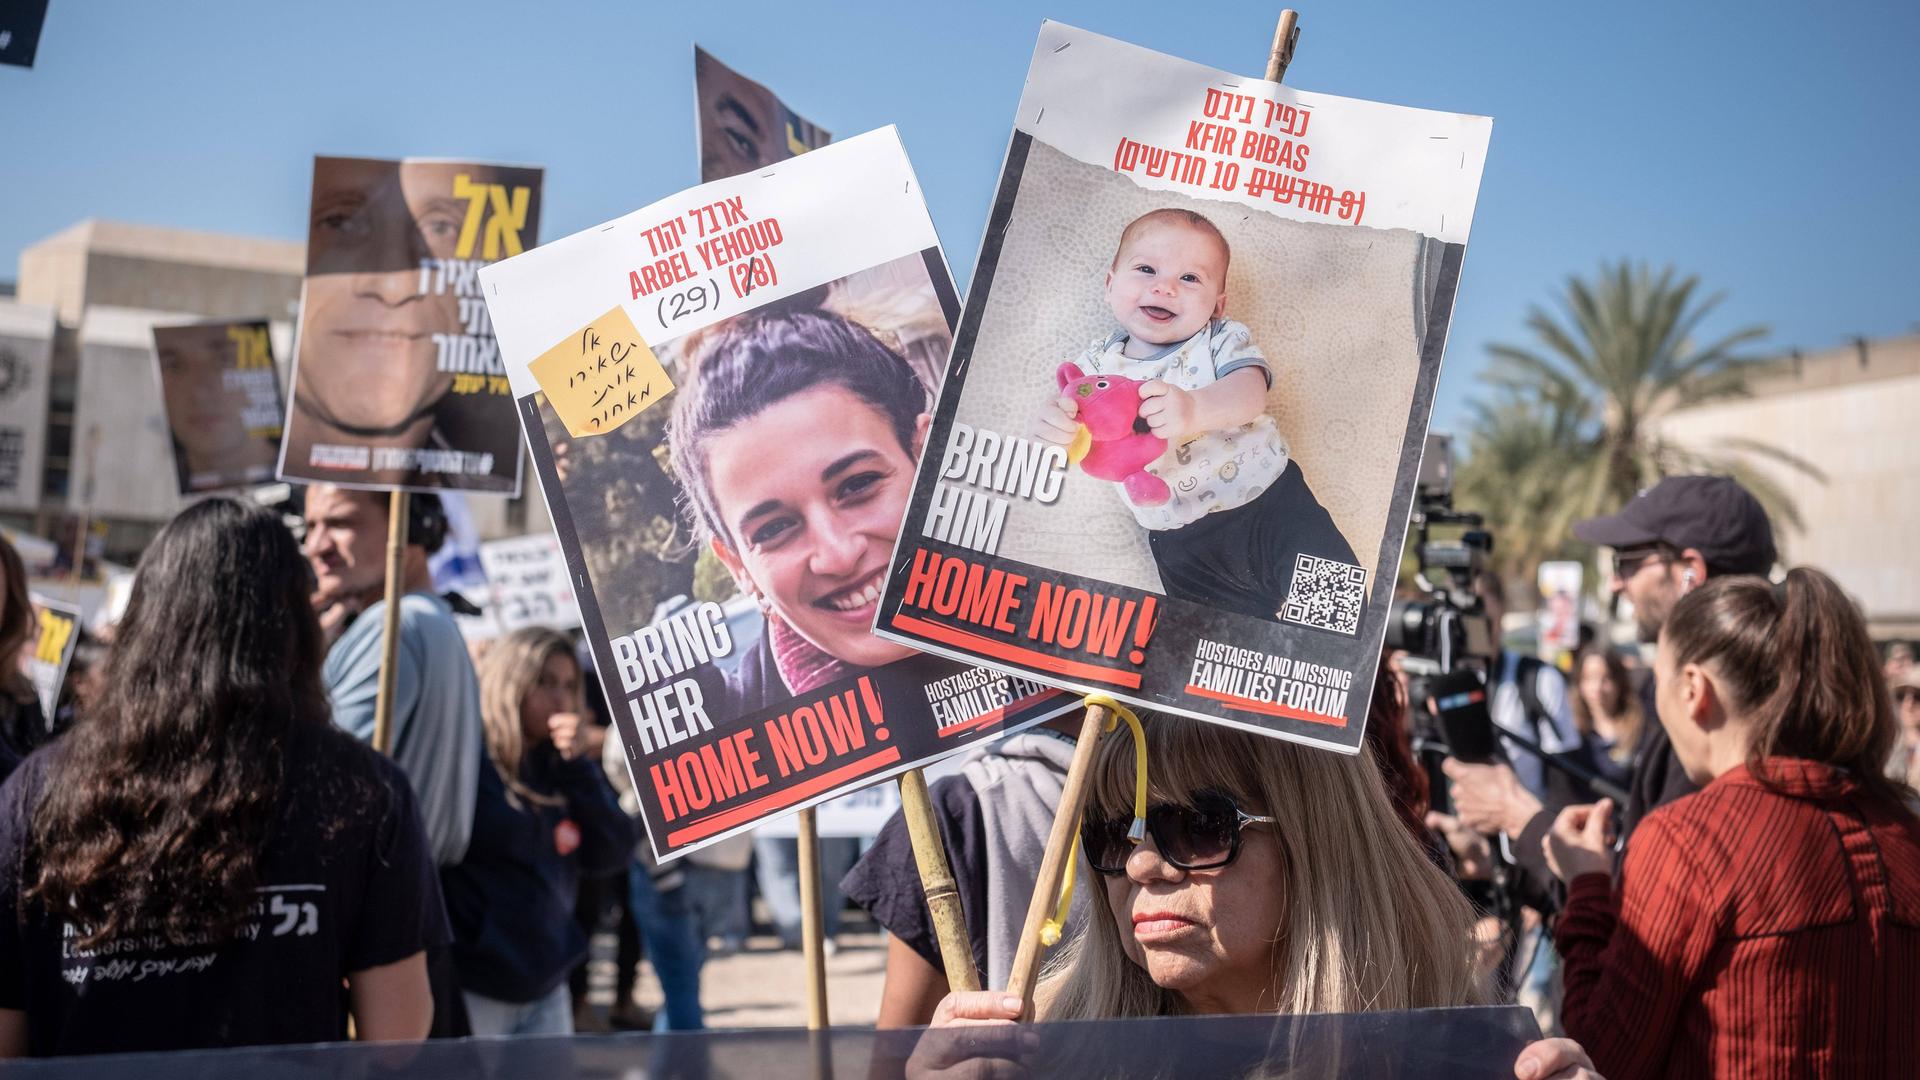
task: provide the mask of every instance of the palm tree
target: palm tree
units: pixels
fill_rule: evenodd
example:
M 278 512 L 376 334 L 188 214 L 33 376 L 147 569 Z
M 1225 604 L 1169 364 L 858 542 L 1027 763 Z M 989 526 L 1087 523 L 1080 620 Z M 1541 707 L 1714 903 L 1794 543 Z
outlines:
M 1493 406 L 1481 405 L 1472 447 L 1503 451 L 1472 471 L 1484 494 L 1504 504 L 1501 513 L 1534 534 L 1527 547 L 1549 554 L 1565 543 L 1572 520 L 1615 511 L 1641 489 L 1668 475 L 1705 472 L 1728 473 L 1748 487 L 1778 521 L 1798 527 L 1801 519 L 1784 489 L 1751 464 L 1755 457 L 1776 461 L 1820 479 L 1818 471 L 1797 456 L 1758 440 L 1729 437 L 1709 447 L 1683 447 L 1660 435 L 1661 420 L 1678 409 L 1748 394 L 1746 381 L 1760 360 L 1741 351 L 1767 335 L 1765 327 L 1747 326 L 1698 345 L 1694 335 L 1724 296 L 1700 297 L 1697 277 L 1623 263 L 1602 266 L 1595 282 L 1569 278 L 1558 315 L 1533 306 L 1525 323 L 1535 340 L 1531 346 L 1490 345 L 1494 365 L 1482 378 L 1502 392 Z
M 1568 556 L 1570 544 L 1563 523 L 1556 524 L 1563 496 L 1559 484 L 1589 452 L 1578 425 L 1581 409 L 1509 395 L 1497 403 L 1469 402 L 1474 416 L 1464 459 L 1456 475 L 1456 505 L 1481 511 L 1497 542 L 1491 557 L 1495 571 L 1508 580 L 1523 577 L 1543 560 Z

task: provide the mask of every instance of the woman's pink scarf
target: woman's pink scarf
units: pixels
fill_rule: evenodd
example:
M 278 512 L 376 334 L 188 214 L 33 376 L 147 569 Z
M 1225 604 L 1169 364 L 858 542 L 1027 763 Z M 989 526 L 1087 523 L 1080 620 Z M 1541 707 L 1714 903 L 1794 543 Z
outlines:
M 777 668 L 789 691 L 796 694 L 803 693 L 830 682 L 852 676 L 863 670 L 828 653 L 809 642 L 777 615 L 767 614 L 766 621 L 772 653 Z

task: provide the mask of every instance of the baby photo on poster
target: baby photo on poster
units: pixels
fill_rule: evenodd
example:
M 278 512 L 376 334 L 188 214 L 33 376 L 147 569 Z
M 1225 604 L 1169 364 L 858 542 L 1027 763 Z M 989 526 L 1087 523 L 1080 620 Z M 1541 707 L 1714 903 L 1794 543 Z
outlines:
M 1314 95 L 1213 70 L 1051 22 L 1042 31 L 876 632 L 896 640 L 1173 711 L 1348 750 L 1358 745 L 1486 141 L 1488 121 Z

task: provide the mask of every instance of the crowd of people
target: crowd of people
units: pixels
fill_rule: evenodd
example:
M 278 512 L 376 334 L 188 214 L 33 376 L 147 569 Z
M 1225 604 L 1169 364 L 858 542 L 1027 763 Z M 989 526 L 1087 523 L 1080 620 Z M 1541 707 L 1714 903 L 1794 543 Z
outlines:
M 1727 478 L 1674 477 L 1575 533 L 1613 552 L 1614 588 L 1631 601 L 1645 653 L 1595 640 L 1560 668 L 1504 651 L 1485 659 L 1490 717 L 1510 738 L 1501 762 L 1438 761 L 1415 739 L 1419 709 L 1384 660 L 1369 715 L 1368 753 L 1349 757 L 1170 716 L 1145 715 L 1140 737 L 1101 741 L 1081 827 L 1082 879 L 1031 1006 L 1005 989 L 1078 727 L 1058 720 L 986 746 L 931 789 L 985 991 L 951 992 L 902 820 L 889 822 L 838 884 L 890 934 L 878 1026 L 947 1029 L 1039 1021 L 1212 1014 L 1360 1012 L 1531 1000 L 1553 1034 L 1516 1061 L 1514 1076 L 1890 1076 L 1915 1039 L 1920 991 L 1920 676 L 1908 651 L 1878 652 L 1856 605 L 1818 569 L 1776 570 L 1771 525 L 1753 497 Z M 0 695 L 0 1055 L 49 1055 L 236 1045 L 573 1032 L 590 934 L 608 907 L 624 912 L 618 1018 L 638 1025 L 630 970 L 642 946 L 664 989 L 659 1028 L 698 1029 L 705 942 L 743 940 L 745 849 L 660 866 L 648 859 L 617 737 L 594 719 L 592 672 L 567 634 L 526 628 L 491 643 L 476 665 L 426 566 L 447 525 L 433 498 L 411 500 L 387 754 L 372 749 L 384 628 L 386 497 L 324 485 L 305 492 L 303 541 L 273 511 L 226 497 L 196 502 L 163 528 L 142 557 L 130 603 L 62 722 L 51 722 L 13 671 Z M 20 560 L 0 543 L 0 649 L 20 649 L 33 625 Z M 926 1038 L 906 1066 L 916 1076 L 967 1065 L 984 1044 Z M 770 897 L 794 882 L 778 846 L 760 842 Z M 1475 590 L 1496 619 L 1506 597 L 1490 575 Z M 1152 762 L 1139 791 L 1135 755 Z

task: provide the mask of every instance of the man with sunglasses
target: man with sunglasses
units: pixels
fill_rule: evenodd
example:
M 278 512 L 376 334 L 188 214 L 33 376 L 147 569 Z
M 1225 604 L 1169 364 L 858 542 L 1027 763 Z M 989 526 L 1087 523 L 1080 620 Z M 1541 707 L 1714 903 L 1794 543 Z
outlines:
M 1713 575 L 1768 575 L 1777 557 L 1770 519 L 1753 495 L 1728 476 L 1677 476 L 1642 491 L 1616 514 L 1574 522 L 1573 534 L 1584 542 L 1613 549 L 1612 589 L 1631 603 L 1640 642 L 1653 644 L 1677 600 Z M 1560 807 L 1545 807 L 1518 783 L 1509 767 L 1447 763 L 1446 770 L 1454 784 L 1456 807 L 1463 822 L 1479 830 L 1507 833 L 1517 858 L 1539 881 L 1548 881 L 1541 846 Z M 1650 672 L 1638 689 L 1648 719 L 1634 761 L 1622 823 L 1622 842 L 1647 812 L 1697 790 L 1674 755 L 1664 729 L 1654 721 L 1654 681 Z

